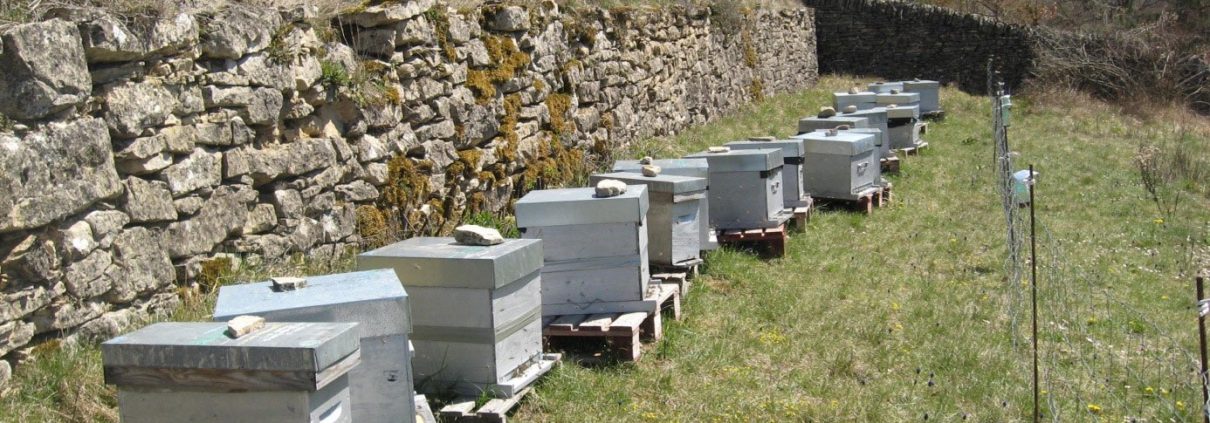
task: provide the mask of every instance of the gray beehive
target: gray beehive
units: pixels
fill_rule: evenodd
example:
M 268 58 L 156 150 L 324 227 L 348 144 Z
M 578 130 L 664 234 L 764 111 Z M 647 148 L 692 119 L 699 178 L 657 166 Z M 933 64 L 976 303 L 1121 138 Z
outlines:
M 786 139 L 782 140 L 764 141 L 758 140 L 736 141 L 725 144 L 735 150 L 752 150 L 766 148 L 781 148 L 783 159 L 782 181 L 783 185 L 783 207 L 790 209 L 807 206 L 809 202 L 803 188 L 803 173 L 802 164 L 804 159 L 803 142 L 798 139 Z
M 524 238 L 543 240 L 544 260 L 542 271 L 542 315 L 643 312 L 654 311 L 654 305 L 645 299 L 650 283 L 648 256 L 647 216 L 649 202 L 647 186 L 629 184 L 625 193 L 613 197 L 597 198 L 593 188 L 538 190 L 529 193 L 515 203 L 515 213 L 518 227 L 522 229 Z
M 686 158 L 704 158 L 709 161 L 710 177 L 710 216 L 713 226 L 719 229 L 749 229 L 778 227 L 789 218 L 784 210 L 782 190 L 783 186 L 782 178 L 783 158 L 780 148 L 749 150 L 732 150 L 724 152 L 703 152 L 688 156 Z
M 838 92 L 833 92 L 833 105 L 837 111 L 841 111 L 846 107 L 851 105 L 857 107 L 858 110 L 863 110 L 875 107 L 877 106 L 876 92 L 861 92 L 853 94 Z
M 709 176 L 708 163 L 705 159 L 656 159 L 650 163 L 661 168 L 663 174 L 708 179 Z M 699 212 L 701 237 L 700 244 L 702 251 L 716 250 L 718 246 L 712 226 L 710 225 L 708 188 L 706 197 L 699 202 Z M 613 167 L 612 172 L 641 173 L 643 164 L 636 160 L 617 160 Z
M 881 93 L 876 96 L 876 101 L 879 106 L 895 105 L 900 106 L 910 106 L 919 105 L 920 100 L 920 96 L 918 93 L 906 92 L 901 92 L 899 93 Z
M 937 81 L 923 80 L 915 80 L 911 81 L 902 81 L 904 92 L 911 92 L 920 94 L 920 105 L 922 113 L 932 113 L 941 111 L 939 99 L 939 92 L 940 86 Z
M 117 385 L 120 420 L 125 423 L 178 422 L 227 422 L 246 421 L 266 423 L 352 422 L 347 371 L 359 365 L 357 323 L 271 323 L 239 338 L 228 337 L 225 323 L 158 323 L 108 341 L 101 346 L 106 384 Z
M 454 392 L 466 395 L 477 395 L 481 392 L 504 397 L 511 396 L 541 375 L 530 365 L 541 361 L 541 289 L 542 241 L 510 239 L 501 244 L 490 246 L 460 245 L 452 238 L 417 237 L 358 255 L 358 269 L 393 269 L 408 291 L 412 306 L 412 338 L 416 351 L 413 362 L 418 391 L 436 394 Z
M 349 373 L 353 419 L 359 422 L 381 422 L 398 421 L 398 417 L 414 409 L 413 379 L 407 334 L 411 331 L 408 297 L 393 271 L 385 270 L 309 277 L 301 288 L 287 290 L 276 289 L 273 282 L 265 282 L 221 287 L 215 305 L 213 320 L 221 322 L 243 315 L 257 315 L 274 322 L 358 322 L 362 364 Z
M 804 140 L 806 152 L 806 187 L 810 195 L 817 197 L 847 200 L 857 200 L 860 194 L 877 186 L 881 178 L 879 161 L 874 143 L 875 135 L 851 131 L 823 132 L 818 131 L 798 136 Z
M 893 156 L 890 140 L 888 109 L 884 107 L 875 107 L 867 110 L 862 110 L 852 113 L 843 113 L 842 116 L 857 117 L 864 117 L 868 119 L 870 128 L 880 129 L 883 135 L 875 141 L 879 149 L 881 158 L 888 158 Z
M 889 93 L 893 90 L 904 91 L 904 84 L 900 82 L 894 82 L 878 81 L 880 82 L 869 83 L 867 87 L 869 91 L 880 94 L 885 93 Z
M 920 133 L 922 126 L 919 122 L 920 114 L 920 109 L 918 105 L 913 105 L 909 106 L 899 106 L 887 109 L 888 123 L 888 135 L 890 148 L 895 149 L 899 149 L 917 147 L 920 143 Z
M 613 173 L 591 175 L 590 182 L 594 185 L 602 180 L 609 179 L 619 180 L 629 185 L 645 185 L 648 189 L 650 206 L 647 215 L 647 231 L 649 243 L 648 258 L 651 263 L 672 266 L 691 264 L 700 258 L 700 229 L 703 224 L 700 214 L 700 203 L 707 195 L 707 179 L 700 178 L 661 174 L 653 177 L 648 177 L 637 173 L 617 172 Z
M 869 121 L 866 117 L 846 115 L 837 115 L 831 117 L 823 118 L 814 116 L 800 119 L 798 125 L 798 134 L 802 134 L 820 130 L 833 129 L 839 126 L 845 125 L 851 128 L 865 128 L 869 127 Z

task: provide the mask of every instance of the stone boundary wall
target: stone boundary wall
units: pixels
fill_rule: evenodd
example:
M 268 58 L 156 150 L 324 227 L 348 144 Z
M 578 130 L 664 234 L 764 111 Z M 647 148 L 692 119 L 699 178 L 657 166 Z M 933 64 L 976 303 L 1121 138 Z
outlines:
M 1017 87 L 1029 76 L 1035 56 L 1030 32 L 1026 28 L 1008 24 L 989 18 L 928 5 L 890 0 L 803 0 L 803 4 L 815 9 L 818 43 L 818 58 L 821 72 L 861 75 L 874 75 L 893 80 L 918 78 L 939 80 L 944 83 L 955 83 L 963 91 L 986 95 L 988 58 L 992 58 L 1004 81 L 1011 87 Z
M 149 19 L 119 18 L 98 10 L 64 9 L 51 11 L 44 21 L 11 28 L 0 35 L 0 307 L 0 387 L 34 344 L 46 339 L 75 340 L 105 338 L 154 313 L 176 308 L 181 290 L 239 261 L 263 262 L 299 254 L 322 260 L 380 240 L 384 232 L 440 233 L 474 211 L 502 212 L 524 190 L 566 182 L 582 164 L 638 138 L 666 135 L 709 120 L 762 96 L 807 88 L 817 80 L 813 13 L 808 9 L 757 12 L 724 20 L 705 9 L 630 9 L 559 11 L 553 2 L 533 9 L 505 5 L 458 12 L 432 0 L 411 0 L 349 11 L 334 20 L 320 19 L 307 9 L 263 10 L 243 6 Z

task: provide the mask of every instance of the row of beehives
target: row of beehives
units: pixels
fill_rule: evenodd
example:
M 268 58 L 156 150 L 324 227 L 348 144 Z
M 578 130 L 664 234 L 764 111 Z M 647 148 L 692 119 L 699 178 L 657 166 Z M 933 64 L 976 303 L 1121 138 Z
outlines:
M 160 323 L 109 341 L 102 346 L 106 381 L 118 386 L 122 421 L 395 422 L 415 417 L 414 393 L 513 396 L 551 368 L 552 363 L 542 350 L 542 316 L 638 312 L 658 313 L 659 304 L 650 295 L 649 266 L 687 266 L 700 262 L 700 251 L 714 249 L 714 229 L 775 228 L 785 223 L 788 210 L 802 205 L 812 197 L 852 200 L 883 183 L 878 159 L 892 149 L 919 145 L 920 112 L 939 113 L 935 81 L 870 84 L 871 92 L 835 93 L 833 110 L 799 121 L 799 135 L 783 140 L 738 141 L 681 159 L 619 161 L 611 173 L 592 176 L 593 188 L 532 191 L 516 203 L 516 218 L 524 239 L 503 239 L 494 229 L 461 227 L 452 238 L 414 238 L 359 255 L 358 272 L 221 287 L 213 315 L 216 323 Z

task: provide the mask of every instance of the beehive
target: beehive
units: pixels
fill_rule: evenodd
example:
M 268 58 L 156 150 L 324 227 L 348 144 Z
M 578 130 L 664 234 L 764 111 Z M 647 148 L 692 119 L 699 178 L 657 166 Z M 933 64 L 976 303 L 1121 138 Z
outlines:
M 701 178 L 709 180 L 708 162 L 704 159 L 656 159 L 650 163 L 662 168 L 662 174 Z M 709 212 L 709 197 L 707 188 L 706 196 L 699 203 L 699 217 L 701 221 L 700 229 L 701 235 L 700 246 L 703 251 L 710 251 L 718 248 L 717 242 L 713 228 L 710 223 Z M 643 165 L 637 160 L 617 160 L 614 165 L 612 171 L 617 172 L 640 173 Z
M 798 136 L 804 140 L 806 153 L 806 188 L 812 197 L 817 197 L 846 200 L 857 200 L 860 194 L 876 186 L 881 178 L 879 160 L 874 142 L 875 135 L 851 131 L 818 131 Z
M 415 410 L 411 359 L 408 349 L 408 334 L 411 330 L 408 297 L 394 272 L 386 270 L 307 277 L 304 285 L 295 289 L 280 289 L 271 281 L 221 287 L 215 305 L 213 321 L 224 322 L 242 315 L 256 315 L 275 322 L 358 322 L 362 364 L 350 372 L 349 379 L 353 418 L 359 422 L 397 422 L 400 416 L 412 414 Z
M 348 371 L 359 364 L 357 323 L 272 323 L 239 338 L 229 337 L 225 323 L 173 323 L 155 324 L 103 343 L 101 349 L 106 384 L 118 385 L 119 420 L 126 423 L 180 422 L 343 423 L 352 421 Z
M 920 97 L 920 103 L 921 113 L 932 113 L 941 111 L 939 99 L 939 92 L 940 86 L 937 81 L 925 80 L 914 80 L 910 81 L 902 81 L 904 92 L 918 93 Z
M 918 105 L 912 105 L 910 106 L 899 106 L 887 109 L 888 123 L 888 136 L 891 149 L 913 148 L 920 144 L 920 136 L 922 125 L 920 122 L 920 109 Z
M 647 187 L 650 205 L 647 215 L 647 234 L 649 242 L 648 259 L 650 263 L 671 266 L 676 266 L 694 262 L 700 259 L 700 229 L 703 224 L 700 214 L 700 203 L 707 195 L 707 179 L 663 174 L 651 177 L 636 173 L 616 172 L 612 173 L 592 175 L 590 182 L 594 185 L 602 180 L 609 179 L 619 180 L 629 185 L 643 185 Z
M 778 227 L 789 218 L 784 209 L 782 171 L 784 159 L 779 148 L 748 150 L 731 150 L 723 152 L 702 152 L 691 155 L 686 158 L 704 158 L 709 161 L 710 181 L 710 217 L 712 225 L 719 229 L 749 229 Z
M 648 238 L 646 229 L 649 200 L 647 188 L 642 185 L 628 185 L 626 193 L 613 197 L 597 198 L 593 188 L 542 190 L 532 191 L 516 202 L 515 209 L 517 224 L 526 239 L 542 239 L 544 263 L 542 269 L 542 313 L 551 316 L 575 314 L 644 312 L 655 311 L 651 301 L 645 301 L 649 287 Z
M 833 129 L 843 125 L 852 128 L 865 128 L 869 127 L 869 122 L 868 118 L 860 116 L 842 115 L 837 115 L 824 118 L 814 116 L 800 119 L 798 125 L 798 134 L 803 134 L 819 130 Z
M 751 150 L 767 148 L 778 148 L 782 150 L 783 162 L 782 178 L 783 186 L 783 207 L 790 209 L 807 206 L 809 202 L 803 188 L 803 171 L 802 164 L 804 159 L 803 142 L 799 139 L 785 139 L 768 141 L 760 140 L 736 141 L 725 144 L 735 150 Z
M 877 106 L 876 93 L 867 91 L 854 94 L 839 92 L 833 92 L 833 104 L 837 111 L 841 111 L 846 107 L 851 105 L 857 107 L 858 110 L 863 110 L 875 107 Z
M 880 106 L 885 107 L 889 105 L 904 106 L 915 106 L 920 104 L 920 96 L 918 93 L 908 92 L 900 92 L 898 93 L 883 93 L 877 94 L 876 99 L 877 105 Z
M 888 109 L 884 107 L 876 107 L 859 111 L 852 113 L 842 113 L 843 116 L 855 117 L 864 117 L 868 119 L 869 123 L 868 127 L 881 130 L 883 135 L 875 141 L 880 153 L 880 157 L 885 158 L 893 157 L 890 140 L 890 136 L 888 114 Z
M 904 84 L 901 82 L 892 82 L 880 81 L 878 82 L 870 83 L 867 85 L 867 89 L 872 92 L 881 94 L 884 93 L 889 93 L 893 90 L 904 91 Z
M 416 237 L 361 254 L 357 259 L 358 269 L 392 269 L 409 292 L 413 329 L 411 337 L 416 350 L 413 365 L 419 391 L 432 394 L 455 393 L 473 396 L 485 392 L 491 395 L 509 397 L 530 384 L 540 373 L 526 371 L 541 359 L 541 292 L 542 242 L 535 240 L 506 240 L 501 244 L 489 246 L 460 245 L 452 238 Z

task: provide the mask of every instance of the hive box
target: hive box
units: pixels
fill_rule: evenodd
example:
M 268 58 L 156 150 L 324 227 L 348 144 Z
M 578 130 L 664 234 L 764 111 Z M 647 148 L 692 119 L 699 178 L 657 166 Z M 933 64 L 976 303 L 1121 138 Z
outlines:
M 271 323 L 235 340 L 226 335 L 226 323 L 194 323 L 158 323 L 102 343 L 101 349 L 106 383 L 117 385 L 120 420 L 126 423 L 178 422 L 339 423 L 352 422 L 347 371 L 359 365 L 357 323 Z
M 884 107 L 875 107 L 870 109 L 862 110 L 852 113 L 842 113 L 841 116 L 854 117 L 864 117 L 868 119 L 870 128 L 875 128 L 881 130 L 883 135 L 875 140 L 881 158 L 887 158 L 894 157 L 889 140 L 889 130 L 888 109 Z
M 650 263 L 669 266 L 692 265 L 700 259 L 700 229 L 703 224 L 700 214 L 700 202 L 706 198 L 707 179 L 661 174 L 651 178 L 638 173 L 616 172 L 612 173 L 592 175 L 589 182 L 593 185 L 605 179 L 619 180 L 629 185 L 644 185 L 648 188 L 650 206 L 647 215 L 647 234 L 649 242 L 648 257 Z
M 899 106 L 887 109 L 890 149 L 897 149 L 910 148 L 917 147 L 920 143 L 920 133 L 923 126 L 919 123 L 920 111 L 918 104 L 909 106 Z
M 903 92 L 919 93 L 921 113 L 927 114 L 941 111 L 939 99 L 939 92 L 940 86 L 937 81 L 925 80 L 915 80 L 911 81 L 903 81 Z
M 833 103 L 837 112 L 841 111 L 846 107 L 850 105 L 856 106 L 858 110 L 862 110 L 877 107 L 876 92 L 862 92 L 854 94 L 835 92 L 833 95 Z
M 394 272 L 386 270 L 308 277 L 303 287 L 291 290 L 276 290 L 271 282 L 265 282 L 221 287 L 216 301 L 213 320 L 223 322 L 242 315 L 257 315 L 274 322 L 357 322 L 362 364 L 350 372 L 349 379 L 353 419 L 359 422 L 392 422 L 415 410 L 410 354 L 408 350 L 408 334 L 411 330 L 408 297 Z
M 920 100 L 920 96 L 918 93 L 906 92 L 902 92 L 898 93 L 881 93 L 876 96 L 877 105 L 885 107 L 889 105 L 906 106 L 914 106 L 919 105 Z
M 803 172 L 802 165 L 804 157 L 802 140 L 797 139 L 786 139 L 769 141 L 759 140 L 736 141 L 725 144 L 735 150 L 751 150 L 771 148 L 778 148 L 782 150 L 783 162 L 782 178 L 783 186 L 783 207 L 790 209 L 807 206 L 809 202 L 803 188 Z
M 662 174 L 701 178 L 708 180 L 709 175 L 708 168 L 708 162 L 704 159 L 656 159 L 651 163 L 662 168 Z M 708 188 L 706 197 L 699 201 L 699 211 L 701 238 L 700 244 L 703 251 L 716 250 L 718 246 L 712 226 L 710 225 Z M 637 160 L 620 160 L 615 162 L 612 172 L 641 173 L 642 164 Z
M 817 117 L 809 117 L 800 119 L 798 125 L 798 134 L 803 134 L 819 130 L 833 129 L 839 126 L 845 125 L 851 128 L 869 128 L 869 119 L 861 116 L 841 115 L 837 115 L 825 118 Z
M 884 93 L 889 93 L 893 90 L 904 91 L 904 86 L 902 82 L 891 82 L 879 81 L 867 85 L 868 90 L 872 92 L 881 94 Z
M 501 397 L 510 397 L 531 383 L 544 372 L 535 368 L 541 357 L 541 289 L 542 241 L 511 239 L 494 246 L 473 246 L 457 244 L 452 238 L 416 237 L 358 255 L 358 269 L 392 269 L 406 288 L 411 300 L 413 329 L 411 338 L 416 350 L 413 362 L 418 391 L 436 394 L 454 392 L 475 397 L 482 392 Z
M 806 187 L 811 196 L 826 198 L 848 200 L 857 200 L 862 193 L 875 187 L 881 178 L 879 159 L 876 155 L 877 148 L 874 144 L 874 135 L 850 131 L 814 132 L 799 136 L 804 140 L 806 153 Z
M 549 316 L 602 313 L 649 312 L 656 310 L 654 302 L 645 300 L 649 287 L 648 238 L 646 227 L 649 202 L 647 186 L 628 185 L 627 192 L 614 197 L 596 198 L 594 188 L 559 189 L 531 191 L 514 205 L 517 224 L 526 239 L 541 239 L 544 259 L 542 270 L 542 313 Z
M 705 158 L 709 161 L 710 181 L 710 216 L 712 225 L 719 229 L 749 229 L 778 227 L 789 218 L 784 209 L 782 171 L 784 159 L 779 148 L 748 150 L 733 150 L 719 153 L 703 152 L 688 156 L 686 158 Z

